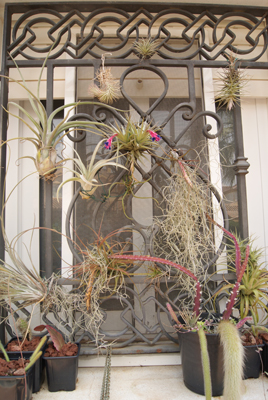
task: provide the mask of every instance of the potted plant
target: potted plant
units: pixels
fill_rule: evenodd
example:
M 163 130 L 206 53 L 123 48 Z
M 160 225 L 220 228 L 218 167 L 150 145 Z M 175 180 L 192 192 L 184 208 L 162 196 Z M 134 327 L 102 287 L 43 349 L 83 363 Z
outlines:
M 35 363 L 39 360 L 42 355 L 42 351 L 41 349 L 45 342 L 47 338 L 43 337 L 36 349 L 32 354 L 29 360 L 22 358 L 18 358 L 11 361 L 4 347 L 0 341 L 0 348 L 3 354 L 5 359 L 0 358 L 0 388 L 1 396 L 6 399 L 11 400 L 29 400 L 32 398 L 33 386 L 34 379 L 33 378 L 33 368 Z
M 50 392 L 54 392 L 62 390 L 69 391 L 75 390 L 78 371 L 78 359 L 81 347 L 80 343 L 66 343 L 61 333 L 50 325 L 42 325 L 35 327 L 35 331 L 41 331 L 47 328 L 53 343 L 49 343 L 46 347 L 43 357 L 45 363 L 48 387 Z
M 16 321 L 16 325 L 19 331 L 22 335 L 22 337 L 12 337 L 6 345 L 5 348 L 10 360 L 15 360 L 22 356 L 26 360 L 30 359 L 35 350 L 39 345 L 42 340 L 42 344 L 40 350 L 43 354 L 46 344 L 47 340 L 47 335 L 43 340 L 41 336 L 32 336 L 31 332 L 28 325 L 28 321 L 20 318 Z M 44 364 L 41 357 L 34 363 L 33 369 L 33 394 L 39 391 L 44 380 Z
M 233 239 L 235 245 L 236 257 L 235 261 L 236 275 L 236 281 L 228 299 L 225 310 L 220 318 L 212 318 L 210 314 L 204 317 L 196 304 L 193 312 L 188 314 L 191 318 L 184 318 L 185 314 L 182 309 L 183 324 L 177 317 L 170 305 L 168 307 L 172 317 L 176 323 L 176 328 L 180 333 L 181 342 L 182 362 L 184 381 L 187 387 L 198 393 L 206 395 L 206 399 L 211 399 L 211 396 L 216 396 L 220 395 L 223 388 L 224 396 L 228 400 L 233 399 L 237 400 L 241 398 L 241 384 L 243 376 L 243 368 L 244 350 L 238 329 L 243 325 L 247 317 L 238 323 L 231 317 L 232 310 L 234 306 L 244 272 L 246 268 L 249 255 L 249 247 L 247 245 L 245 259 L 241 263 L 241 251 L 234 235 L 222 228 L 227 235 Z M 196 286 L 195 304 L 201 302 L 200 284 Z M 195 342 L 195 353 L 192 346 L 190 351 L 195 357 L 184 357 L 184 352 L 189 355 L 188 345 L 193 346 L 193 342 Z M 210 338 L 211 332 L 217 335 L 212 339 L 214 348 L 211 348 Z M 217 358 L 211 361 L 211 354 Z M 198 369 L 195 362 L 198 358 Z M 211 372 L 212 370 L 212 383 L 211 380 Z M 194 364 L 190 363 L 194 360 Z
M 240 318 L 242 319 L 250 315 L 253 322 L 247 321 L 247 325 L 242 329 L 242 339 L 245 350 L 245 365 L 244 378 L 258 378 L 262 365 L 262 355 L 267 352 L 264 346 L 264 338 L 267 333 L 267 329 L 263 324 L 267 318 L 268 306 L 267 308 L 268 294 L 268 273 L 262 261 L 263 253 L 261 249 L 254 247 L 254 241 L 249 239 L 243 240 L 236 237 L 241 251 L 241 257 L 244 261 L 246 248 L 249 245 L 249 255 L 247 265 L 239 289 L 235 306 L 239 311 Z M 235 260 L 235 248 L 230 244 L 227 253 L 229 269 L 231 272 L 235 270 L 234 264 Z M 233 289 L 234 284 L 230 282 L 220 286 L 220 289 L 216 291 L 215 297 L 223 295 Z

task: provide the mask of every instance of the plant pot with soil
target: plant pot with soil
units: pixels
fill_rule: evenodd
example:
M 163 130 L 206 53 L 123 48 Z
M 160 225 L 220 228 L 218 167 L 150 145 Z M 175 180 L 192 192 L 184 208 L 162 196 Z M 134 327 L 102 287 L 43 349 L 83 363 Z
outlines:
M 34 351 L 29 359 L 20 358 L 16 360 L 10 360 L 8 355 L 1 342 L 0 343 L 0 348 L 3 354 L 4 358 L 0 358 L 0 388 L 1 398 L 11 400 L 29 400 L 32 398 L 33 386 L 33 374 L 35 362 L 39 360 L 42 354 L 41 348 L 46 340 L 46 338 L 44 337 Z
M 28 360 L 32 355 L 34 351 L 40 342 L 40 340 L 43 338 L 39 336 L 34 336 L 29 341 L 26 337 L 25 341 L 21 338 L 18 339 L 15 337 L 10 340 L 5 347 L 10 360 L 14 360 L 20 358 L 22 353 L 23 358 Z M 45 375 L 44 372 L 44 363 L 41 356 L 34 365 L 33 370 L 33 394 L 39 391 L 44 380 Z M 47 336 L 40 350 L 44 352 L 46 346 L 47 340 Z
M 48 387 L 49 392 L 54 392 L 62 390 L 67 391 L 75 391 L 78 372 L 78 359 L 81 347 L 80 343 L 65 343 L 63 336 L 54 328 L 48 325 L 40 325 L 34 329 L 39 330 L 47 329 L 50 334 L 53 343 L 49 343 L 45 349 L 43 359 L 45 363 Z
M 244 375 L 244 379 L 255 378 L 255 379 L 259 378 L 260 372 L 262 369 L 262 353 L 264 348 L 264 344 L 263 340 L 259 334 L 255 335 L 250 331 L 242 331 L 242 335 L 241 338 L 245 351 Z
M 228 298 L 222 317 L 218 321 L 210 317 L 213 315 L 210 311 L 207 318 L 202 318 L 201 305 L 208 304 L 207 298 L 202 296 L 201 284 L 194 274 L 189 274 L 195 282 L 195 294 L 193 310 L 187 309 L 178 310 L 180 316 L 182 316 L 185 323 L 181 323 L 169 303 L 167 306 L 172 318 L 176 323 L 176 328 L 182 338 L 182 364 L 183 366 L 184 359 L 192 357 L 194 363 L 187 367 L 186 386 L 197 393 L 200 393 L 202 382 L 203 379 L 202 394 L 205 394 L 207 400 L 211 399 L 213 395 L 218 395 L 222 393 L 220 388 L 219 393 L 215 393 L 215 386 L 213 380 L 219 377 L 219 375 L 224 376 L 224 399 L 241 399 L 241 390 L 243 374 L 243 370 L 244 348 L 240 336 L 239 330 L 249 318 L 246 318 L 238 322 L 233 319 L 231 315 L 238 293 L 241 281 L 246 268 L 249 255 L 249 245 L 246 249 L 245 258 L 241 260 L 241 250 L 234 235 L 221 227 L 225 234 L 232 238 L 235 244 L 235 248 L 236 256 L 235 260 L 236 272 L 236 281 Z M 221 342 L 223 358 L 220 362 L 220 372 L 214 370 L 216 363 L 210 359 L 210 353 L 214 353 L 217 358 L 220 353 L 217 342 Z M 191 336 L 196 337 L 197 344 L 195 352 L 192 347 L 188 351 L 187 358 L 183 356 L 187 342 Z M 210 332 L 217 333 L 216 344 L 217 351 L 210 349 Z M 197 367 L 195 364 L 197 357 L 200 357 L 198 367 L 201 372 L 197 388 L 195 388 L 195 382 L 196 378 L 194 371 Z M 217 223 L 210 218 L 211 222 L 219 226 Z M 203 304 L 201 301 L 203 297 Z
M 202 364 L 200 343 L 198 333 L 197 331 L 189 331 L 181 329 L 178 332 L 179 340 L 181 347 L 181 357 L 184 385 L 190 390 L 201 395 L 205 395 L 204 381 Z M 211 332 L 206 333 L 207 346 L 210 364 L 212 392 L 212 396 L 221 396 L 223 392 L 224 382 L 224 370 L 223 365 L 224 361 L 223 352 L 223 348 L 220 342 L 220 338 L 218 334 L 213 332 L 213 326 L 211 323 Z M 209 318 L 213 319 L 215 323 L 220 321 L 216 314 L 211 314 L 209 317 L 208 313 L 203 313 L 201 316 L 200 321 L 208 320 Z

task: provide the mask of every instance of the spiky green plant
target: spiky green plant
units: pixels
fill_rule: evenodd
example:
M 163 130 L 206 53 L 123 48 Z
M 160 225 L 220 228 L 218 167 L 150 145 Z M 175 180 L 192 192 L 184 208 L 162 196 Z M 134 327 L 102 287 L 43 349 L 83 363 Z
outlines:
M 80 183 L 82 188 L 80 194 L 83 199 L 87 199 L 91 197 L 98 186 L 103 186 L 103 184 L 99 184 L 96 178 L 97 172 L 102 168 L 108 166 L 113 166 L 121 168 L 127 170 L 126 167 L 116 162 L 111 161 L 115 158 L 109 159 L 103 159 L 99 161 L 94 164 L 95 159 L 98 151 L 100 147 L 106 140 L 105 138 L 99 142 L 95 148 L 90 161 L 86 167 L 80 157 L 78 153 L 74 148 L 74 151 L 77 157 L 72 159 L 77 169 L 75 170 L 70 170 L 75 176 L 64 181 L 59 185 L 57 192 L 57 198 L 61 188 L 68 182 L 72 181 L 76 181 Z
M 153 130 L 157 130 L 157 128 L 150 125 L 147 121 L 143 120 L 139 123 L 134 122 L 131 118 L 127 118 L 124 125 L 119 125 L 117 122 L 107 130 L 107 135 L 108 139 L 105 144 L 105 148 L 109 149 L 113 148 L 118 158 L 119 152 L 124 153 L 127 159 L 128 163 L 127 163 L 131 173 L 133 175 L 135 167 L 135 163 L 143 160 L 141 159 L 145 156 L 145 152 L 150 153 L 157 143 L 162 138 Z M 111 132 L 112 136 L 109 136 L 109 132 Z M 113 138 L 114 140 L 112 145 Z
M 141 59 L 148 59 L 150 58 L 157 52 L 158 44 L 157 40 L 152 39 L 151 37 L 146 37 L 148 38 L 142 38 L 135 42 L 133 48 L 135 49 L 134 50 Z
M 242 240 L 238 237 L 236 237 L 241 251 L 241 257 L 243 261 L 246 256 L 246 249 L 249 244 L 250 248 L 247 266 L 242 279 L 237 298 L 236 305 L 239 309 L 241 319 L 251 315 L 255 326 L 259 323 L 259 311 L 266 318 L 268 310 L 267 301 L 268 303 L 268 272 L 263 261 L 261 261 L 263 257 L 263 250 L 253 246 L 255 241 L 248 239 Z M 235 271 L 235 246 L 230 245 L 227 252 L 229 263 L 229 268 L 231 272 Z M 228 283 L 221 287 L 215 296 L 215 300 L 219 294 L 232 290 L 234 283 Z
M 248 81 L 248 80 L 244 72 L 237 68 L 237 59 L 231 54 L 227 56 L 229 63 L 227 67 L 223 69 L 222 73 L 219 74 L 219 78 L 221 83 L 220 88 L 217 93 L 216 91 L 215 99 L 218 103 L 220 107 L 226 106 L 227 110 L 231 110 L 235 104 L 240 104 L 240 97 L 243 90 Z

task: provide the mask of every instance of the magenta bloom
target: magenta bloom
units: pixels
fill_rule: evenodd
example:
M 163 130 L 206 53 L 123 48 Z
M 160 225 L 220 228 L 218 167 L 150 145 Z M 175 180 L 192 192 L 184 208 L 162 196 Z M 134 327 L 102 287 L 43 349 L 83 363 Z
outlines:
M 117 134 L 117 133 L 113 135 L 104 143 L 104 145 L 107 150 L 111 150 L 112 142 L 113 138 L 118 135 Z
M 160 141 L 161 138 L 160 135 L 159 135 L 155 132 L 151 130 L 148 130 L 149 133 L 151 137 L 152 141 L 156 141 L 156 142 Z

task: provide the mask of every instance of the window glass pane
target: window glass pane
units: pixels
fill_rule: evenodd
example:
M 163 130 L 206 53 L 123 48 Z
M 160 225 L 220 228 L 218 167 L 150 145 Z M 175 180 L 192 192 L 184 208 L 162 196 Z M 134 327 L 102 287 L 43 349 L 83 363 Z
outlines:
M 235 147 L 234 124 L 234 119 L 233 112 L 221 109 L 220 108 L 217 112 L 220 116 L 223 122 L 223 131 L 219 138 L 219 142 L 220 156 L 222 172 L 222 186 L 223 194 L 229 218 L 230 230 L 234 232 L 239 232 L 238 204 L 237 189 L 237 179 L 233 168 L 233 164 L 235 160 Z

